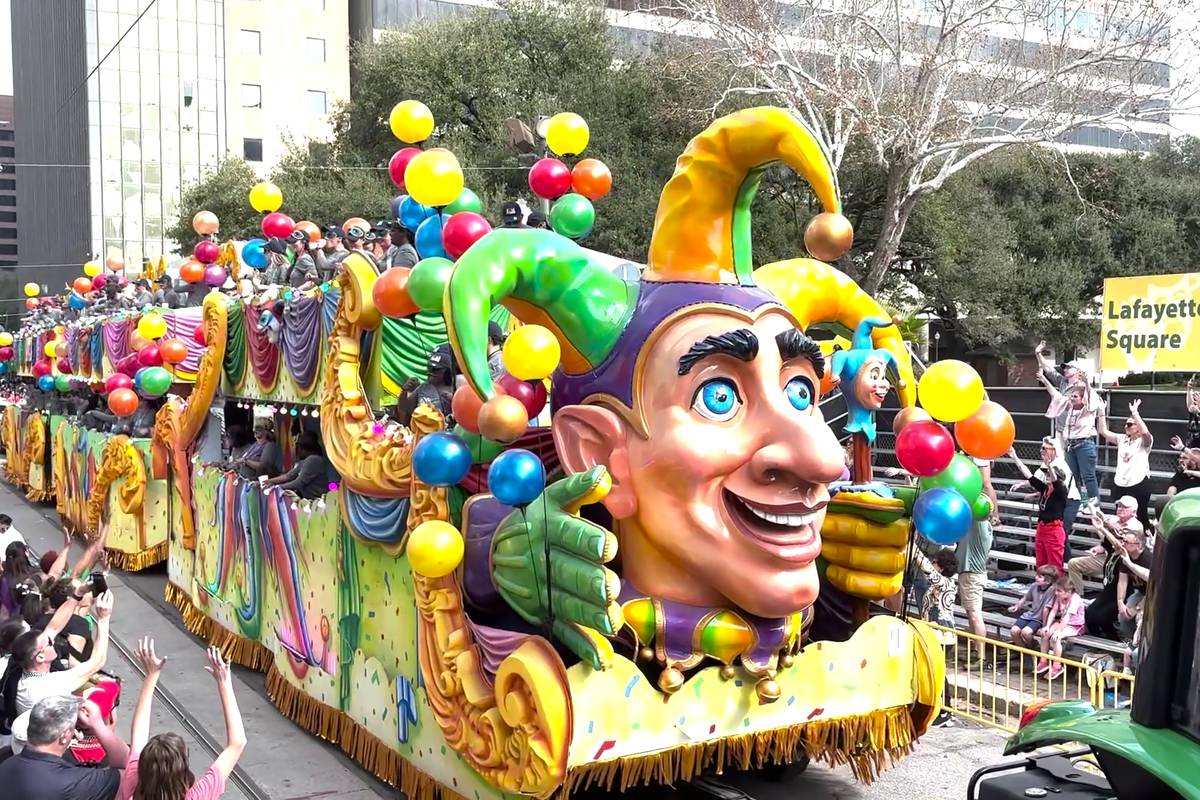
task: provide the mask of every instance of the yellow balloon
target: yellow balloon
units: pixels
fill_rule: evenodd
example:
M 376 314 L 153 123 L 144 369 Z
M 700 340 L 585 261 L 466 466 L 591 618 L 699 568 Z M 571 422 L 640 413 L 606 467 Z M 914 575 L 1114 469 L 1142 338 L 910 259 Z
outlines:
M 511 333 L 503 346 L 503 363 L 508 372 L 520 380 L 541 380 L 551 375 L 558 366 L 561 355 L 560 344 L 552 332 L 543 326 L 535 325 L 523 325 Z
M 29 282 L 24 285 L 23 290 L 26 296 L 31 298 L 39 296 L 40 290 L 40 285 L 34 282 Z
M 578 155 L 583 152 L 590 140 L 590 133 L 589 128 L 585 120 L 576 113 L 564 112 L 551 117 L 547 124 L 546 135 L 546 142 L 551 151 L 560 156 Z
M 94 260 L 88 260 L 83 266 L 83 271 L 86 276 L 90 278 L 93 278 L 101 274 L 103 267 L 100 263 Z
M 434 118 L 430 110 L 424 103 L 414 100 L 404 100 L 392 108 L 389 117 L 389 125 L 392 132 L 400 141 L 407 143 L 417 143 L 428 139 L 432 133 L 435 126 Z
M 167 324 L 165 319 L 160 314 L 152 313 L 144 316 L 138 321 L 137 331 L 140 335 L 149 340 L 154 340 L 160 338 L 166 334 L 167 330 Z
M 277 211 L 283 205 L 283 196 L 280 188 L 270 181 L 264 181 L 254 185 L 249 193 L 249 204 L 257 211 L 261 213 L 269 213 Z
M 405 171 L 405 186 L 410 196 L 419 203 L 432 207 L 446 206 L 454 201 L 464 189 L 464 178 L 462 170 L 456 157 L 448 149 L 436 148 L 417 154 L 410 162 Z
M 409 537 L 406 550 L 412 570 L 419 575 L 429 578 L 439 578 L 449 574 L 457 568 L 463 559 L 464 551 L 463 538 L 458 529 L 448 522 L 437 520 L 432 520 L 421 523 L 413 530 Z
M 49 341 L 44 345 L 43 352 L 48 358 L 52 358 L 56 357 L 56 349 L 57 341 Z
M 983 382 L 976 370 L 966 363 L 958 360 L 949 359 L 934 363 L 923 374 L 918 384 L 918 394 L 921 405 L 934 419 L 944 422 L 957 422 L 968 418 L 978 410 L 985 398 Z
M 0 346 L 10 346 L 14 343 L 14 338 L 12 334 L 8 332 L 0 332 Z

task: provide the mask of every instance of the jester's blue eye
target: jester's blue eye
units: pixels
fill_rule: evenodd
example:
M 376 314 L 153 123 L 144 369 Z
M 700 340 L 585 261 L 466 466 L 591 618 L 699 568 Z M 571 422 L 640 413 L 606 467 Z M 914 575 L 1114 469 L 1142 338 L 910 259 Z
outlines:
M 729 379 L 718 378 L 707 381 L 699 387 L 693 399 L 692 408 L 703 417 L 711 420 L 723 422 L 733 418 L 742 403 L 735 384 Z
M 811 382 L 806 378 L 797 376 L 791 379 L 785 386 L 785 395 L 796 410 L 807 411 L 812 405 L 814 394 Z

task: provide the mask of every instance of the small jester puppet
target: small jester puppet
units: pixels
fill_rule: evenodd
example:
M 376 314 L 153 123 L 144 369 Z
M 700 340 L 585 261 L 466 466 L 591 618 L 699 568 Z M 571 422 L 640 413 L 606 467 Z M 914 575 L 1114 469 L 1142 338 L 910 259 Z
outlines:
M 852 328 L 884 310 L 844 275 L 818 260 L 796 259 L 752 270 L 749 209 L 763 171 L 781 161 L 805 176 L 824 209 L 805 234 L 809 251 L 831 260 L 847 250 L 852 232 L 842 215 L 830 160 L 805 126 L 781 108 L 755 108 L 720 119 L 689 143 L 660 199 L 646 270 L 638 281 L 624 281 L 595 263 L 580 246 L 547 230 L 495 230 L 459 258 L 446 289 L 443 310 L 451 343 L 468 383 L 484 401 L 497 395 L 487 363 L 488 312 L 501 303 L 526 323 L 542 324 L 560 340 L 563 361 L 552 380 L 553 436 L 558 461 L 567 475 L 519 512 L 484 494 L 469 498 L 461 512 L 466 549 L 461 582 L 472 612 L 492 622 L 514 613 L 599 670 L 611 661 L 614 640 L 641 660 L 664 692 L 678 691 L 693 668 L 719 662 L 726 677 L 747 673 L 763 703 L 779 697 L 775 674 L 799 648 L 821 588 L 817 560 L 834 586 L 876 600 L 894 591 L 903 570 L 904 528 L 829 523 L 857 512 L 832 505 L 828 485 L 843 474 L 842 449 L 817 404 L 826 359 L 805 328 L 822 321 Z M 902 378 L 912 374 L 899 336 L 876 330 L 875 345 L 889 350 Z M 899 500 L 880 499 L 892 521 L 905 511 Z
M 891 386 L 887 371 L 898 372 L 896 357 L 889 349 L 876 347 L 871 338 L 873 329 L 892 326 L 891 320 L 872 317 L 861 321 L 854 333 L 850 350 L 836 350 L 831 357 L 831 370 L 832 384 L 841 386 L 849 417 L 844 431 L 851 433 L 862 433 L 871 444 L 876 436 L 875 414 L 882 406 Z

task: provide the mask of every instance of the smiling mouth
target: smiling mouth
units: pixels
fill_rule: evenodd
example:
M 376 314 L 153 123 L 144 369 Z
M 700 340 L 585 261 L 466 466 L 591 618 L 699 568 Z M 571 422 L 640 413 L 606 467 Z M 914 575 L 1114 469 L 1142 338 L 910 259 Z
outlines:
M 749 501 L 729 491 L 723 490 L 724 501 L 735 527 L 755 544 L 775 556 L 784 560 L 801 563 L 812 562 L 820 552 L 820 540 L 818 525 L 828 501 L 824 501 L 811 505 L 799 503 L 776 505 L 766 505 Z

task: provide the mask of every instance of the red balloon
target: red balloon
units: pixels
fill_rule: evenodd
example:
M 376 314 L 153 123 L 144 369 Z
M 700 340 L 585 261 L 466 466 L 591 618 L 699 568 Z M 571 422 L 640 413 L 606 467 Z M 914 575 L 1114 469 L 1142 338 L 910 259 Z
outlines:
M 575 192 L 593 201 L 598 200 L 608 194 L 612 185 L 612 176 L 608 167 L 602 162 L 596 159 L 582 159 L 572 170 L 572 187 Z
M 15 356 L 15 352 L 11 346 L 0 347 L 0 361 L 6 361 L 10 360 Z
M 571 172 L 563 162 L 552 158 L 544 158 L 535 163 L 529 172 L 528 183 L 532 191 L 540 198 L 554 200 L 571 190 Z
M 403 190 L 405 187 L 404 177 L 406 168 L 413 158 L 421 152 L 420 148 L 412 147 L 406 147 L 393 154 L 389 161 L 388 166 L 389 176 L 394 184 L 399 188 Z
M 170 339 L 165 339 L 159 342 L 158 346 L 162 361 L 168 364 L 177 364 L 182 362 L 187 359 L 188 352 L 186 344 L 182 340 L 175 338 Z
M 105 286 L 108 280 L 108 276 L 105 274 L 100 274 L 91 279 L 93 290 L 102 290 Z
M 35 378 L 51 374 L 53 370 L 51 362 L 45 359 L 41 359 L 34 363 L 32 370 Z
M 155 344 L 149 344 L 137 352 L 138 362 L 140 366 L 145 367 L 161 366 L 163 360 L 160 351 L 160 347 Z
M 444 249 L 452 259 L 456 259 L 463 255 L 473 244 L 491 231 L 491 225 L 484 217 L 474 212 L 464 211 L 453 214 L 446 220 L 442 230 L 442 240 Z
M 264 217 L 261 226 L 262 233 L 269 238 L 273 237 L 286 238 L 292 233 L 295 227 L 295 222 L 291 217 L 281 212 L 274 212 Z
M 205 240 L 197 243 L 194 249 L 193 254 L 196 260 L 203 264 L 210 264 L 216 262 L 220 256 L 220 247 L 214 242 Z
M 939 423 L 932 421 L 919 420 L 908 424 L 897 437 L 895 447 L 896 457 L 903 468 L 912 474 L 921 477 L 928 477 L 938 474 L 949 465 L 955 453 L 954 441 L 947 429 Z
M 70 362 L 67 358 L 60 358 L 57 363 L 58 371 L 63 374 L 69 374 L 73 372 Z
M 204 278 L 204 274 L 205 270 L 203 265 L 194 259 L 189 259 L 180 266 L 179 270 L 180 278 L 190 284 L 200 283 Z
M 392 318 L 398 318 L 411 316 L 420 310 L 409 294 L 407 287 L 410 269 L 401 267 L 394 267 L 384 271 L 374 284 L 372 292 L 375 305 L 382 315 Z
M 524 405 L 530 419 L 535 418 L 545 406 L 547 401 L 547 392 L 543 381 L 523 381 L 505 372 L 497 382 L 498 386 L 503 389 L 504 393 L 517 399 Z
M 139 402 L 137 395 L 131 388 L 117 388 L 109 393 L 107 403 L 110 410 L 116 415 L 120 417 L 128 416 L 132 414 L 137 410 Z
M 115 373 L 108 376 L 104 382 L 104 390 L 109 393 L 123 388 L 130 389 L 133 387 L 133 381 L 131 377 L 123 373 Z
M 137 370 L 142 368 L 139 362 L 137 352 L 126 355 L 116 363 L 116 367 L 118 371 L 131 377 L 136 374 Z
M 200 345 L 203 346 L 207 344 L 205 331 L 202 326 L 198 326 L 193 331 L 192 335 L 195 342 Z
M 93 290 L 93 281 L 86 277 L 82 276 L 77 278 L 73 281 L 73 288 L 79 295 L 84 295 Z
M 452 397 L 451 412 L 454 421 L 465 429 L 473 433 L 479 433 L 479 415 L 484 401 L 469 385 L 465 384 L 457 388 Z

